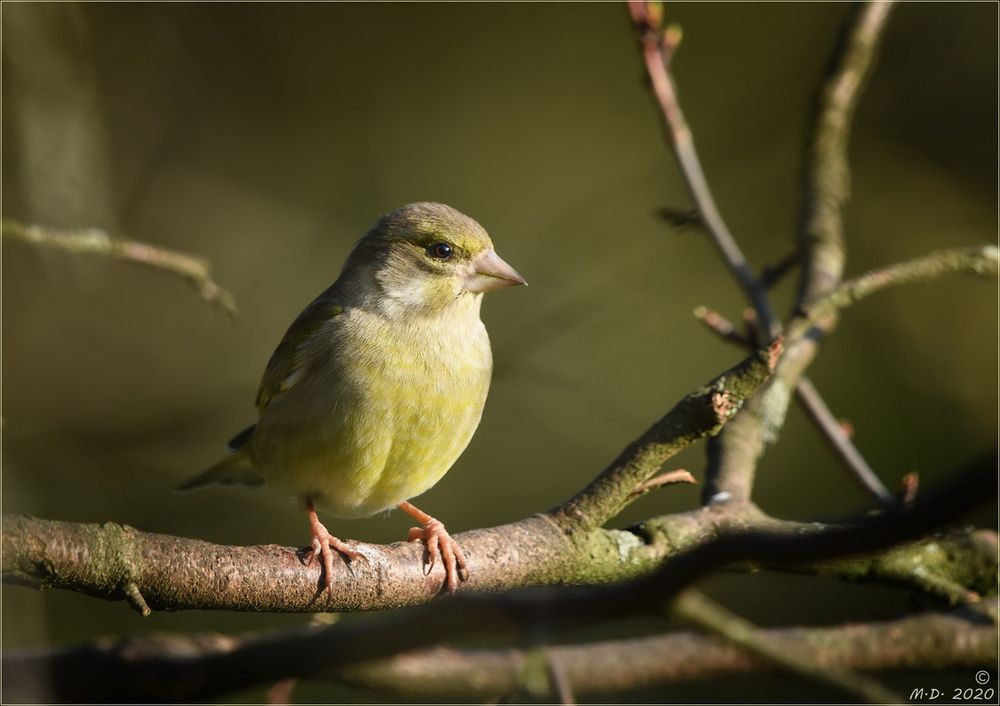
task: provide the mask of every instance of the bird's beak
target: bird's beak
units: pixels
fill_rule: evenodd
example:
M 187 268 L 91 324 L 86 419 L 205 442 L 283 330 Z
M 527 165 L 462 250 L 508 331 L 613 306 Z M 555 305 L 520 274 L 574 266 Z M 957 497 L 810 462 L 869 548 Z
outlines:
M 480 293 L 503 288 L 527 284 L 524 278 L 506 262 L 498 256 L 493 249 L 489 249 L 474 258 L 471 263 L 471 271 L 466 275 L 462 290 L 463 292 Z

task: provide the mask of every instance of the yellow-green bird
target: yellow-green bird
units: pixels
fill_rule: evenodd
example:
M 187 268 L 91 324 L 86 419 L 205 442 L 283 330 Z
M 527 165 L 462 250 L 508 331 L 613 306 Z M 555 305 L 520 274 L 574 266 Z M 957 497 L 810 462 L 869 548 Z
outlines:
M 425 574 L 440 555 L 449 591 L 468 576 L 467 558 L 441 522 L 407 502 L 435 485 L 464 451 L 479 423 L 490 383 L 492 360 L 488 335 L 479 315 L 483 292 L 523 284 L 526 280 L 496 254 L 489 235 L 479 223 L 447 205 L 427 202 L 406 205 L 382 217 L 355 246 L 335 283 L 313 300 L 291 324 L 267 365 L 256 398 L 259 421 L 230 440 L 231 454 L 212 468 L 178 487 L 184 490 L 215 483 L 257 485 L 265 482 L 301 497 L 309 516 L 314 557 L 321 556 L 327 589 L 331 592 L 334 549 L 350 560 L 360 555 L 328 532 L 315 513 L 317 504 L 339 518 L 360 518 L 398 507 L 420 523 L 407 537 L 426 544 Z

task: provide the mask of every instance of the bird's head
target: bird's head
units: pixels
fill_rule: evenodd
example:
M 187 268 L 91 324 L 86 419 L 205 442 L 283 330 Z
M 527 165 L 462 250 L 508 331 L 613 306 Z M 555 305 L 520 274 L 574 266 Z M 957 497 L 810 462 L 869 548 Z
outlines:
M 401 309 L 409 313 L 431 315 L 444 312 L 457 303 L 467 299 L 479 300 L 483 292 L 527 283 L 521 275 L 497 255 L 487 231 L 478 223 L 450 206 L 438 203 L 423 202 L 406 205 L 386 215 L 359 241 L 345 266 L 345 274 L 353 269 L 364 270 L 380 294 L 393 309 Z

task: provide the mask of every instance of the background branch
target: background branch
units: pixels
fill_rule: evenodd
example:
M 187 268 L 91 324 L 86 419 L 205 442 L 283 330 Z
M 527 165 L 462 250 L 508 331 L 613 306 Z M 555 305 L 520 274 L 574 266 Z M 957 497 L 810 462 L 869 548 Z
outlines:
M 679 44 L 681 35 L 677 26 L 662 27 L 662 10 L 651 11 L 651 4 L 642 0 L 629 0 L 628 5 L 634 28 L 638 33 L 644 62 L 652 93 L 657 103 L 668 141 L 678 162 L 679 170 L 698 213 L 699 219 L 726 265 L 755 309 L 764 329 L 764 338 L 772 338 L 780 334 L 780 324 L 769 302 L 766 290 L 756 278 L 746 258 L 726 224 L 716 204 L 696 150 L 692 133 L 685 119 L 668 66 Z
M 206 259 L 199 256 L 180 252 L 143 242 L 113 237 L 103 230 L 94 228 L 88 229 L 63 230 L 25 224 L 4 217 L 0 222 L 0 233 L 3 237 L 42 247 L 52 248 L 79 255 L 94 255 L 123 260 L 173 274 L 183 279 L 196 290 L 201 298 L 218 307 L 229 317 L 236 316 L 236 305 L 232 294 L 217 284 L 211 275 L 211 263 Z
M 867 703 L 901 703 L 902 699 L 873 680 L 861 676 L 846 668 L 832 666 L 824 660 L 815 659 L 812 655 L 789 649 L 788 645 L 774 638 L 748 621 L 732 613 L 697 591 L 689 589 L 679 594 L 672 607 L 672 614 L 717 635 L 743 649 L 745 653 L 770 663 L 791 673 L 823 684 Z
M 49 701 L 118 700 L 124 697 L 162 699 L 167 695 L 153 687 L 182 671 L 182 667 L 216 653 L 229 651 L 264 636 L 164 635 L 130 639 L 102 640 L 69 647 L 47 648 L 7 658 L 3 698 L 7 701 Z M 823 628 L 777 628 L 760 631 L 783 651 L 829 667 L 869 671 L 989 666 L 997 661 L 996 627 L 989 620 L 973 621 L 968 615 L 926 613 L 888 621 Z M 546 647 L 578 694 L 589 694 L 768 670 L 770 663 L 750 655 L 715 636 L 679 632 L 650 637 Z M 519 649 L 463 650 L 441 647 L 401 653 L 388 658 L 325 669 L 314 676 L 417 701 L 438 699 L 485 700 L 525 691 L 537 698 L 555 697 L 548 679 L 526 684 L 528 652 Z M 146 662 L 154 657 L 164 665 L 177 664 L 177 668 L 163 666 L 163 675 L 150 677 Z M 187 680 L 171 681 L 177 699 L 188 697 Z M 117 666 L 115 680 L 100 678 L 113 663 Z M 996 601 L 990 602 L 991 611 L 997 611 Z
M 843 229 L 842 212 L 850 194 L 850 175 L 847 150 L 853 116 L 864 85 L 874 65 L 878 47 L 893 5 L 892 0 L 875 0 L 855 6 L 833 55 L 828 75 L 817 94 L 812 129 L 805 155 L 803 174 L 804 190 L 799 230 L 802 271 L 798 300 L 801 304 L 835 287 L 842 277 L 846 252 Z
M 828 292 L 803 305 L 803 314 L 789 330 L 789 338 L 794 341 L 807 337 L 811 328 L 843 309 L 889 286 L 916 283 L 927 283 L 950 274 L 970 274 L 993 280 L 997 278 L 1000 261 L 1000 250 L 994 244 L 936 251 L 925 256 L 871 271 L 858 277 L 842 283 Z

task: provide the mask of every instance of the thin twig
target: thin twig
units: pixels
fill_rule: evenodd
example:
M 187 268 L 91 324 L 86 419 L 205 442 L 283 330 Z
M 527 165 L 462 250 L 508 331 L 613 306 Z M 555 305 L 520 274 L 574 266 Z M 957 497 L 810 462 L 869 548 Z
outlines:
M 916 497 L 919 489 L 919 475 L 915 472 L 909 472 L 903 476 L 901 483 L 901 487 L 899 495 L 901 503 L 905 505 L 912 504 Z
M 821 683 L 868 703 L 894 704 L 904 702 L 901 698 L 875 681 L 842 667 L 834 667 L 816 660 L 777 641 L 749 621 L 729 611 L 700 592 L 691 588 L 679 594 L 670 609 L 673 615 L 725 639 L 755 657 L 762 659 L 803 678 Z
M 924 256 L 874 270 L 840 284 L 831 290 L 804 304 L 802 314 L 789 328 L 789 338 L 795 342 L 810 335 L 810 329 L 834 316 L 841 310 L 890 286 L 915 283 L 930 283 L 946 275 L 959 274 L 970 274 L 995 281 L 1000 271 L 1000 249 L 993 244 L 936 251 Z
M 883 507 L 891 507 L 899 501 L 885 486 L 852 441 L 841 423 L 830 409 L 809 378 L 803 375 L 796 383 L 797 400 L 806 408 L 809 417 L 815 424 L 834 452 L 852 472 L 848 475 Z
M 699 306 L 693 312 L 694 316 L 708 329 L 724 340 L 745 349 L 753 347 L 752 337 L 740 332 L 731 322 L 718 312 L 705 306 Z
M 95 229 L 62 230 L 21 223 L 4 217 L 0 223 L 0 235 L 38 246 L 52 248 L 79 255 L 94 255 L 123 260 L 177 275 L 190 284 L 204 300 L 218 307 L 230 318 L 236 315 L 235 301 L 231 293 L 219 286 L 211 276 L 211 266 L 208 260 L 200 256 L 179 252 L 143 242 L 113 237 L 103 230 Z
M 630 0 L 628 4 L 633 23 L 638 33 L 650 86 L 659 107 L 667 137 L 679 164 L 680 171 L 699 216 L 701 222 L 719 253 L 753 305 L 764 325 L 765 338 L 770 339 L 780 334 L 780 324 L 768 300 L 767 293 L 757 280 L 746 258 L 733 237 L 717 207 L 697 154 L 692 134 L 681 109 L 674 84 L 667 67 L 679 40 L 676 29 L 672 31 L 676 39 L 670 41 L 670 26 L 665 30 L 657 10 L 651 12 L 650 4 L 641 0 Z
M 775 286 L 781 279 L 792 271 L 792 269 L 801 263 L 801 257 L 799 253 L 795 251 L 773 264 L 765 265 L 759 278 L 761 286 L 769 289 Z
M 557 696 L 560 704 L 564 706 L 575 706 L 576 702 L 573 689 L 564 664 L 559 653 L 547 647 L 544 650 L 551 689 Z
M 847 159 L 847 144 L 851 119 L 866 77 L 871 69 L 891 3 L 874 0 L 856 8 L 849 20 L 833 53 L 828 74 L 821 87 L 805 156 L 804 175 L 805 182 L 799 242 L 803 266 L 797 309 L 813 294 L 826 291 L 840 281 L 845 257 L 841 210 L 847 198 L 849 175 Z M 762 455 L 766 443 L 774 440 L 783 424 L 791 392 L 817 352 L 820 336 L 789 346 L 778 377 L 719 438 L 709 443 L 709 465 L 706 473 L 705 498 L 712 498 L 723 492 L 736 501 L 747 499 L 751 491 L 758 458 Z M 798 396 L 820 429 L 825 433 L 847 470 L 866 489 L 873 488 L 876 499 L 883 505 L 890 494 L 877 478 L 851 441 L 831 424 L 832 415 L 825 404 L 816 404 L 819 395 L 810 396 L 807 384 L 806 394 Z
M 697 481 L 689 471 L 682 469 L 676 469 L 656 476 L 640 484 L 633 490 L 632 495 L 637 497 L 643 495 L 651 490 L 667 485 L 680 484 L 697 484 Z

